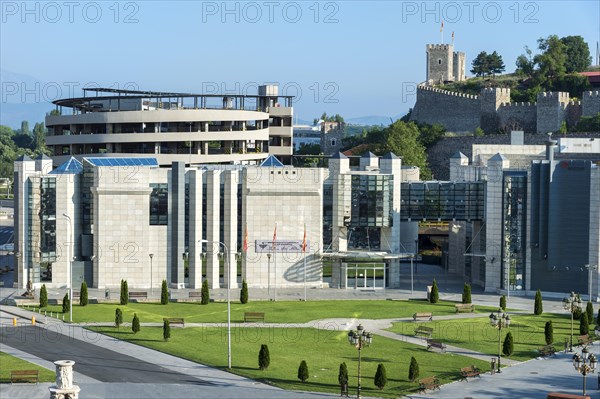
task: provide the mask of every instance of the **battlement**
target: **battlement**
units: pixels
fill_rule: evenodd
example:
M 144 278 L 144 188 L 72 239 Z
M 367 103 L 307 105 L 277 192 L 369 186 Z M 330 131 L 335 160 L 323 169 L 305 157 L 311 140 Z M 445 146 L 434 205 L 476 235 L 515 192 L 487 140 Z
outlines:
M 581 106 L 581 101 L 575 100 L 571 100 L 568 102 L 568 106 Z
M 452 49 L 453 47 L 452 45 L 446 44 L 427 44 L 426 47 L 427 50 L 445 50 Z
M 472 95 L 461 93 L 445 90 L 429 86 L 423 85 L 418 85 L 417 88 L 419 90 L 427 91 L 431 92 L 438 93 L 449 96 L 465 98 L 472 99 L 478 99 L 479 97 L 475 95 Z
M 569 93 L 565 92 L 542 92 L 538 94 L 538 102 L 543 101 L 547 102 L 549 101 L 561 103 L 567 103 L 570 101 L 570 97 Z
M 481 92 L 482 97 L 483 96 L 493 96 L 497 95 L 504 96 L 510 96 L 510 88 L 483 88 Z
M 537 105 L 537 103 L 525 102 L 505 102 L 500 105 L 502 107 L 536 107 Z
M 599 98 L 600 96 L 600 91 L 585 91 L 587 92 L 583 92 L 583 99 L 586 100 L 586 99 Z

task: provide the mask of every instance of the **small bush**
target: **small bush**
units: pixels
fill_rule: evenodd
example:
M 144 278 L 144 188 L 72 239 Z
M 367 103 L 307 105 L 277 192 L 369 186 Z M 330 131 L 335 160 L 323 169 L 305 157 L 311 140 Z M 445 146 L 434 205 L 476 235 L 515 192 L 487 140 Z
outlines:
M 579 307 L 575 307 L 573 311 L 573 319 L 576 320 L 580 320 L 582 316 L 583 312 L 581 308 Z
M 535 315 L 541 315 L 543 312 L 543 308 L 542 295 L 540 289 L 538 289 L 535 295 L 534 312 Z
M 309 372 L 306 361 L 302 360 L 299 366 L 297 376 L 299 380 L 303 383 L 304 383 L 308 380 L 309 376 Z
M 342 386 L 347 385 L 349 380 L 347 366 L 345 362 L 341 363 L 340 363 L 338 375 L 338 383 Z
M 46 308 L 48 305 L 48 297 L 47 290 L 45 284 L 43 284 L 40 290 L 39 298 L 40 304 L 40 308 Z
M 162 281 L 161 292 L 161 304 L 163 305 L 167 305 L 169 302 L 169 296 L 167 284 L 166 280 L 164 280 Z
M 593 303 L 590 301 L 588 301 L 586 307 L 586 313 L 588 320 L 588 324 L 590 325 L 594 323 L 594 312 Z
M 66 293 L 63 298 L 62 305 L 62 313 L 65 314 L 69 312 L 70 306 L 69 294 L 67 293 Z
M 206 305 L 208 304 L 210 299 L 210 295 L 208 285 L 208 281 L 206 280 L 204 280 L 201 290 L 201 303 L 202 305 Z
M 439 300 L 439 292 L 436 280 L 434 278 L 432 285 L 432 287 L 430 295 L 430 303 L 437 303 Z
M 513 354 L 514 348 L 514 341 L 512 333 L 510 331 L 506 334 L 503 345 L 502 352 L 505 356 L 509 357 Z
M 120 308 L 117 308 L 115 311 L 115 325 L 118 329 L 123 322 L 123 316 L 122 312 Z
M 462 297 L 462 303 L 465 304 L 471 304 L 471 287 L 469 284 L 465 283 L 464 285 Z
M 135 312 L 132 322 L 132 332 L 135 334 L 140 331 L 140 322 L 136 312 Z
M 168 320 L 164 320 L 163 325 L 163 337 L 164 341 L 168 341 L 171 336 L 170 322 Z
M 600 325 L 600 310 L 599 308 L 597 317 L 596 322 L 596 323 L 599 327 Z
M 418 379 L 419 375 L 419 366 L 417 361 L 415 357 L 411 357 L 411 362 L 410 362 L 408 378 L 411 382 L 413 382 Z
M 83 281 L 80 288 L 80 306 L 87 306 L 88 302 L 88 290 L 87 283 L 84 281 Z
M 589 334 L 589 325 L 587 315 L 584 313 L 583 313 L 580 318 L 580 335 L 584 335 Z
M 129 298 L 128 285 L 126 280 L 121 280 L 120 300 L 120 304 L 122 305 L 126 305 L 128 304 Z
M 502 295 L 500 298 L 500 300 L 499 305 L 502 310 L 506 310 L 506 296 Z
M 383 390 L 383 389 L 387 383 L 387 378 L 385 366 L 381 363 L 379 363 L 377 369 L 374 379 L 375 387 L 376 385 L 379 390 Z
M 545 337 L 545 341 L 547 345 L 551 345 L 553 342 L 553 327 L 552 322 L 551 320 L 546 322 L 544 330 Z
M 247 284 L 244 279 L 242 282 L 242 286 L 240 294 L 240 302 L 243 304 L 247 304 L 248 302 L 248 288 Z
M 259 369 L 261 370 L 267 370 L 270 364 L 270 355 L 268 347 L 268 345 L 264 344 L 262 344 L 259 353 L 258 361 Z

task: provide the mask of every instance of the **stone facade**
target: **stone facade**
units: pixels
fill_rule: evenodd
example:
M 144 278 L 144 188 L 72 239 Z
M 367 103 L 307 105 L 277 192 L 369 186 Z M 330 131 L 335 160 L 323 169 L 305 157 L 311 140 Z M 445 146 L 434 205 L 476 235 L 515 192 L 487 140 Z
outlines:
M 465 54 L 461 52 L 454 52 L 454 48 L 452 44 L 430 44 L 426 46 L 427 62 L 427 80 L 436 83 L 463 81 L 465 76 L 464 67 L 465 69 Z
M 329 155 L 338 153 L 343 147 L 342 140 L 345 136 L 345 123 L 324 121 L 321 125 L 321 136 L 320 141 L 321 151 L 325 154 Z

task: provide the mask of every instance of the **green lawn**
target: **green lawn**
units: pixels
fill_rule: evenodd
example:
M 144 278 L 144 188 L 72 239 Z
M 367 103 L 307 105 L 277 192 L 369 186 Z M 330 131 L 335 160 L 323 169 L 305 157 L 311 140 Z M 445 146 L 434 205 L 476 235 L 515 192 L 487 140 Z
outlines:
M 348 344 L 346 332 L 327 330 L 287 328 L 232 328 L 232 372 L 286 389 L 339 393 L 337 378 L 340 362 L 346 362 L 349 370 L 351 396 L 356 393 L 357 373 L 357 350 Z M 435 375 L 444 383 L 459 379 L 460 367 L 475 365 L 485 371 L 489 371 L 489 363 L 457 355 L 428 352 L 425 348 L 375 335 L 372 346 L 362 349 L 362 384 L 365 396 L 396 397 L 416 391 L 417 383 L 408 382 L 408 368 L 411 356 L 416 358 L 420 367 L 420 378 Z M 128 328 L 100 327 L 94 330 L 131 342 L 207 365 L 223 368 L 227 365 L 227 337 L 225 328 L 171 328 L 172 337 L 169 342 L 162 341 L 162 328 L 143 327 L 135 336 Z M 373 380 L 378 363 L 384 363 L 387 372 L 388 384 L 382 393 L 374 387 Z M 268 370 L 260 371 L 257 366 L 258 353 L 262 343 L 269 345 L 271 363 Z M 299 364 L 304 359 L 308 364 L 310 379 L 303 385 L 296 377 Z
M 10 383 L 10 372 L 14 370 L 39 370 L 39 382 L 51 382 L 55 381 L 55 372 L 36 365 L 3 352 L 0 352 L 0 383 Z
M 553 327 L 554 346 L 558 350 L 564 349 L 564 339 L 570 337 L 570 316 L 561 314 L 544 314 L 539 316 L 529 315 L 519 315 L 511 316 L 511 327 L 502 329 L 502 343 L 507 332 L 511 331 L 514 338 L 514 353 L 510 358 L 521 361 L 528 360 L 537 356 L 537 348 L 545 345 L 544 328 L 546 322 L 552 319 Z M 493 355 L 498 353 L 498 330 L 490 325 L 488 318 L 479 318 L 477 319 L 448 320 L 426 323 L 426 326 L 434 328 L 433 338 L 455 346 L 462 347 Z M 401 334 L 414 335 L 415 324 L 407 323 L 395 323 L 390 330 Z M 574 342 L 576 345 L 579 332 L 579 321 L 575 320 L 574 325 Z M 592 326 L 589 331 L 594 331 Z
M 273 302 L 267 301 L 253 302 L 243 305 L 238 302 L 231 304 L 232 322 L 243 322 L 243 312 L 264 312 L 266 316 L 266 322 L 293 323 L 298 323 L 327 318 L 344 318 L 377 319 L 411 317 L 415 312 L 431 312 L 435 315 L 447 315 L 455 313 L 454 302 L 442 302 L 435 304 L 431 304 L 425 300 L 393 301 L 379 300 L 352 300 L 342 301 L 329 300 L 325 301 L 283 301 Z M 125 306 L 114 304 L 91 304 L 85 307 L 74 304 L 73 309 L 74 322 L 114 322 L 115 308 L 120 307 L 123 312 L 124 321 L 130 322 L 136 312 L 141 322 L 162 322 L 163 317 L 184 317 L 186 322 L 226 322 L 227 312 L 226 303 L 219 302 L 202 305 L 195 303 L 171 303 L 167 305 L 162 305 L 155 303 L 131 303 Z M 56 305 L 47 307 L 47 311 L 62 312 L 62 306 Z M 492 308 L 476 307 L 477 312 L 491 312 Z

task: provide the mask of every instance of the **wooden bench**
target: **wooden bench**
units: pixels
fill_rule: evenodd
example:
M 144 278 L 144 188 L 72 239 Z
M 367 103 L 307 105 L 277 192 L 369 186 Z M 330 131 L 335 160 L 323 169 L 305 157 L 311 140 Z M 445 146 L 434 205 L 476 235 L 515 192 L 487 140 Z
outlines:
M 428 350 L 432 348 L 440 349 L 442 351 L 440 352 L 445 352 L 446 346 L 443 342 L 435 340 L 429 339 L 427 339 L 427 348 Z
M 15 370 L 11 372 L 10 379 L 12 383 L 18 382 L 22 382 L 39 383 L 39 370 Z
M 433 377 L 430 377 L 418 380 L 419 386 L 419 392 L 424 392 L 427 390 L 438 389 L 439 391 L 440 387 L 439 381 L 436 376 L 431 376 Z
M 474 310 L 474 305 L 472 304 L 455 304 L 456 313 L 463 312 L 473 312 Z
M 431 336 L 433 332 L 433 328 L 422 326 L 420 326 L 415 329 L 415 336 L 425 338 L 431 338 Z
M 548 393 L 547 398 L 548 399 L 590 399 L 590 396 L 586 395 L 587 396 L 576 395 L 576 394 L 556 393 Z
M 264 322 L 265 318 L 265 313 L 259 312 L 245 312 L 244 315 L 244 322 Z
M 147 292 L 143 292 L 131 291 L 133 292 L 129 292 L 129 299 L 147 299 Z
M 578 345 L 584 345 L 593 344 L 593 338 L 590 337 L 589 334 L 584 334 L 586 335 L 582 335 L 578 336 Z M 582 316 L 583 317 L 586 315 Z
M 417 321 L 417 319 L 424 319 L 430 321 L 432 321 L 432 313 L 428 312 L 430 313 L 414 313 L 413 316 L 413 321 Z
M 462 379 L 466 380 L 470 377 L 480 377 L 481 371 L 481 370 L 474 366 L 471 366 L 467 367 L 461 368 L 461 371 L 460 371 Z
M 200 298 L 202 297 L 202 293 L 197 291 L 190 291 L 188 295 L 190 299 L 191 298 Z
M 170 325 L 170 326 L 177 325 L 181 325 L 181 327 L 183 327 L 185 326 L 184 322 L 184 318 L 163 318 L 163 321 L 168 321 Z
M 555 347 L 552 345 L 547 345 L 538 348 L 538 352 L 540 356 L 544 356 L 545 357 L 551 355 L 555 355 L 556 351 Z

